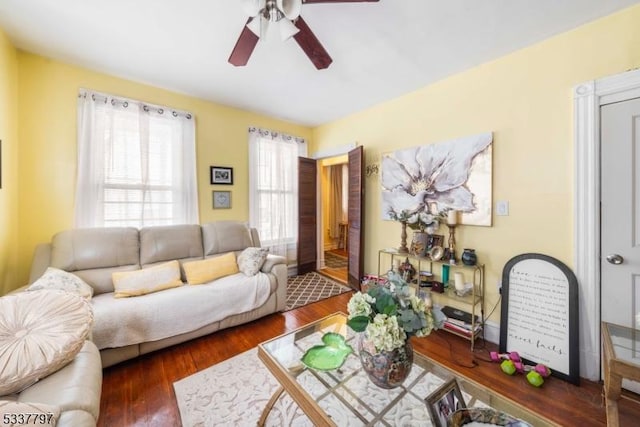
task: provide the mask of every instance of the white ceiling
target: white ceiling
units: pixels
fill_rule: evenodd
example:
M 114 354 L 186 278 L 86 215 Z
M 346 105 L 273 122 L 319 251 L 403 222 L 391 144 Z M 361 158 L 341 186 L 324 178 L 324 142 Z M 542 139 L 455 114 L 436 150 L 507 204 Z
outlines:
M 382 0 L 378 3 L 324 4 L 303 4 L 301 14 L 334 60 L 329 69 L 317 71 L 293 39 L 282 43 L 274 36 L 258 43 L 247 66 L 237 68 L 226 62 L 246 19 L 238 0 L 0 0 L 0 26 L 18 48 L 65 62 L 297 123 L 312 126 L 328 122 L 414 90 L 451 75 L 640 2 L 635 0 Z

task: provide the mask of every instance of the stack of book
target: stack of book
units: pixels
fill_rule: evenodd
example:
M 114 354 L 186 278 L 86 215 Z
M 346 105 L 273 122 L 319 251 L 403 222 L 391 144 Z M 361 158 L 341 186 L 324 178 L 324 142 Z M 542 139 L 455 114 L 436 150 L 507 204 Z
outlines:
M 472 314 L 449 306 L 445 306 L 441 309 L 446 318 L 443 328 L 456 333 L 468 337 L 472 337 L 481 330 L 482 326 L 478 316 L 476 315 L 472 327 Z

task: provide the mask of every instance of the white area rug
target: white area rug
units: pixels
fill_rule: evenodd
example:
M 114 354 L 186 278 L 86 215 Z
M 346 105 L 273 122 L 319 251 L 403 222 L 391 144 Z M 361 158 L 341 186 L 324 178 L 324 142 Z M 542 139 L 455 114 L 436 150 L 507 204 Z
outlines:
M 183 426 L 188 427 L 200 426 L 204 427 L 215 426 L 255 426 L 266 404 L 278 387 L 277 381 L 257 357 L 257 349 L 255 348 L 174 383 L 174 387 Z M 288 395 L 283 393 L 272 409 L 267 420 L 267 426 L 309 426 L 313 425 Z
M 184 427 L 203 426 L 255 426 L 270 398 L 278 386 L 278 382 L 258 358 L 255 348 L 174 383 L 174 387 L 182 422 Z M 328 384 L 335 384 L 342 378 L 347 379 L 348 392 L 339 389 L 340 401 L 320 383 L 318 377 L 309 371 L 303 371 L 298 379 L 324 410 L 341 426 L 359 426 L 367 425 L 345 406 L 344 401 L 358 408 L 368 420 L 378 426 L 430 426 L 431 422 L 424 399 L 445 381 L 415 365 L 405 384 L 411 384 L 411 391 L 401 396 L 402 388 L 387 391 L 373 385 L 361 368 L 358 357 L 349 356 L 340 371 L 321 372 L 321 380 Z M 266 426 L 312 426 L 311 422 L 287 394 L 283 392 L 267 418 Z M 300 357 L 307 348 L 319 342 L 321 334 L 316 333 L 304 338 L 297 354 L 291 356 L 298 363 Z M 383 409 L 397 398 L 401 399 L 388 412 Z M 465 401 L 473 404 L 465 393 Z

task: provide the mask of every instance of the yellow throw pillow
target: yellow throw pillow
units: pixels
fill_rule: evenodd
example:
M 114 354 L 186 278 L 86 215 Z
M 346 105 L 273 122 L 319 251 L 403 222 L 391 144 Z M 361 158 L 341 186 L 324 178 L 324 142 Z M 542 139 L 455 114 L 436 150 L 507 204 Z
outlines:
M 174 260 L 163 264 L 135 271 L 119 272 L 111 273 L 115 291 L 114 298 L 137 296 L 159 291 L 175 287 L 182 285 L 180 274 L 180 266 L 178 261 Z
M 188 262 L 183 264 L 188 284 L 193 285 L 207 283 L 213 280 L 239 272 L 234 251 L 220 256 L 197 261 Z

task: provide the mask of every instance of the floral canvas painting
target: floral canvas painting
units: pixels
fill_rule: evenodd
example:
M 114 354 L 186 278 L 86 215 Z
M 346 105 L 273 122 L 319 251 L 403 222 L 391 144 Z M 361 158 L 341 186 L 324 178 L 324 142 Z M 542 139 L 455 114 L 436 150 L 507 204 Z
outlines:
M 459 210 L 459 224 L 490 226 L 492 218 L 492 133 L 484 133 L 448 141 L 399 150 L 383 155 L 382 160 L 382 218 L 390 220 L 404 219 L 410 222 L 421 221 L 429 224 L 432 218 L 450 210 Z

